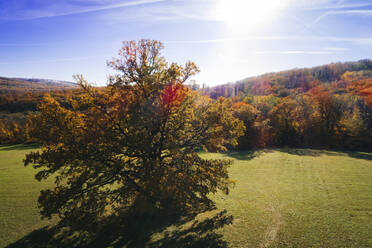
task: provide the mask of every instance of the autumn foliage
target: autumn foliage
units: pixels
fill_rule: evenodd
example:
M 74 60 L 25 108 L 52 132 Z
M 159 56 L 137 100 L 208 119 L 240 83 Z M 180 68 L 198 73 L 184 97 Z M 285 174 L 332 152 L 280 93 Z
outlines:
M 179 107 L 182 103 L 186 96 L 188 92 L 188 88 L 187 88 L 183 85 L 181 83 L 177 83 L 175 84 L 171 83 L 165 87 L 160 98 L 165 109 L 170 110 L 173 108 Z
M 39 112 L 29 119 L 35 128 L 30 130 L 29 134 L 42 145 L 41 151 L 28 153 L 24 165 L 31 165 L 38 169 L 36 177 L 39 181 L 52 177 L 55 181 L 55 188 L 41 191 L 39 203 L 43 217 L 59 216 L 63 222 L 83 228 L 85 223 L 93 224 L 110 215 L 117 216 L 131 208 L 138 214 L 153 212 L 160 209 L 194 211 L 200 208 L 214 206 L 209 194 L 219 191 L 228 194 L 232 182 L 229 178 L 227 170 L 232 161 L 226 160 L 211 160 L 200 158 L 198 151 L 202 149 L 209 151 L 224 151 L 237 145 L 237 140 L 244 132 L 244 124 L 232 115 L 232 101 L 222 98 L 216 101 L 191 91 L 182 84 L 199 70 L 191 61 L 182 66 L 173 63 L 169 65 L 160 54 L 162 44 L 156 41 L 142 40 L 125 42 L 120 57 L 108 64 L 118 72 L 111 77 L 109 85 L 102 89 L 93 88 L 80 76 L 76 77 L 85 93 L 70 101 L 70 107 L 65 107 L 52 97 L 46 97 L 39 106 Z
M 372 109 L 372 65 L 368 59 L 356 62 L 332 64 L 308 69 L 296 69 L 285 72 L 273 73 L 241 81 L 235 84 L 225 85 L 212 88 L 199 88 L 196 84 L 186 85 L 179 81 L 170 79 L 169 75 L 189 74 L 191 68 L 198 71 L 192 64 L 186 69 L 173 64 L 169 66 L 167 83 L 163 87 L 156 102 L 164 112 L 177 110 L 193 89 L 210 96 L 216 100 L 221 96 L 230 98 L 232 102 L 232 114 L 244 122 L 246 129 L 244 136 L 239 138 L 238 149 L 247 149 L 268 147 L 293 146 L 320 147 L 367 150 L 371 147 Z M 27 132 L 33 124 L 26 120 L 29 115 L 37 110 L 36 106 L 48 92 L 64 108 L 69 109 L 73 107 L 71 99 L 77 99 L 81 94 L 81 90 L 73 89 L 56 88 L 52 91 L 48 88 L 36 88 L 25 91 L 25 87 L 32 87 L 30 83 L 25 84 L 1 79 L 0 84 L 4 84 L 0 91 L 0 143 L 13 143 L 36 142 Z M 128 42 L 120 52 L 120 57 L 109 63 L 112 66 L 120 65 L 122 69 L 126 70 L 127 76 L 139 77 L 138 71 L 132 69 L 140 64 L 147 58 L 139 55 L 139 51 L 148 51 L 147 46 L 139 45 L 134 42 Z M 117 92 L 111 96 L 116 102 L 110 103 L 111 114 L 118 107 L 115 103 L 120 102 L 120 108 L 127 109 L 129 100 L 137 97 L 133 90 L 123 92 Z M 145 77 L 140 83 L 145 90 L 147 86 L 141 82 L 151 84 L 150 79 Z M 133 67 L 128 67 L 123 61 L 127 61 Z M 114 75 L 111 80 L 116 80 Z M 1 90 L 6 90 L 3 95 Z

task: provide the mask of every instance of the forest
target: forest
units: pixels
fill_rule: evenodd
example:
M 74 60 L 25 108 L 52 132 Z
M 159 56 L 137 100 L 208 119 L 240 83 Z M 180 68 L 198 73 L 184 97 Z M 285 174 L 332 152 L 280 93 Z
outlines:
M 354 62 L 336 63 L 310 68 L 298 69 L 266 74 L 241 80 L 235 83 L 231 83 L 214 87 L 201 87 L 194 83 L 189 83 L 188 87 L 215 100 L 219 98 L 228 98 L 232 105 L 233 115 L 243 121 L 246 127 L 245 133 L 239 139 L 237 148 L 229 148 L 243 150 L 285 146 L 294 147 L 303 147 L 337 149 L 371 150 L 372 144 L 372 60 L 367 59 Z M 32 124 L 28 118 L 29 114 L 38 111 L 37 104 L 47 95 L 51 95 L 63 106 L 71 108 L 70 100 L 79 96 L 83 92 L 73 84 L 48 84 L 42 81 L 31 81 L 0 78 L 0 142 L 4 144 L 34 142 L 27 134 L 28 127 Z

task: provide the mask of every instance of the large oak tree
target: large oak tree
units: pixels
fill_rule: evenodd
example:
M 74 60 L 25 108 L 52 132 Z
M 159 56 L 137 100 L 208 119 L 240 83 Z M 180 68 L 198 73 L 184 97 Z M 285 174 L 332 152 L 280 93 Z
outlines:
M 118 214 L 132 206 L 139 211 L 151 211 L 161 208 L 186 209 L 192 210 L 200 206 L 214 204 L 207 196 L 219 190 L 228 193 L 231 182 L 228 175 L 228 166 L 231 162 L 227 160 L 211 160 L 201 158 L 197 152 L 201 149 L 212 151 L 223 151 L 228 146 L 234 146 L 244 131 L 244 124 L 232 116 L 231 102 L 223 99 L 213 101 L 188 89 L 184 83 L 199 70 L 191 61 L 184 66 L 173 63 L 169 65 L 161 55 L 162 44 L 157 41 L 142 40 L 125 42 L 117 58 L 108 65 L 118 73 L 110 77 L 109 85 L 103 88 L 90 87 L 81 76 L 76 77 L 85 93 L 71 100 L 70 108 L 63 107 L 54 99 L 50 97 L 45 98 L 39 107 L 39 113 L 31 118 L 32 126 L 31 133 L 42 145 L 42 150 L 26 155 L 25 165 L 31 164 L 38 169 L 36 176 L 38 180 L 54 178 L 55 188 L 41 191 L 39 201 L 42 217 L 50 217 L 56 214 L 64 221 L 94 222 L 110 214 Z

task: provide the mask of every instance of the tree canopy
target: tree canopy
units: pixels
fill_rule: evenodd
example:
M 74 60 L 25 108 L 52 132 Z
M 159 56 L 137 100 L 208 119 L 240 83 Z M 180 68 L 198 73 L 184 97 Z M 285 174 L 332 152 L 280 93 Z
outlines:
M 43 145 L 41 151 L 33 152 L 27 155 L 24 163 L 38 169 L 35 179 L 42 180 L 52 177 L 55 181 L 55 188 L 41 191 L 39 201 L 42 217 L 50 217 L 56 214 L 64 221 L 93 223 L 105 216 L 119 214 L 130 207 L 135 206 L 136 211 L 152 211 L 158 208 L 168 208 L 192 210 L 202 206 L 214 205 L 207 196 L 220 190 L 227 194 L 232 183 L 228 175 L 227 168 L 231 162 L 227 160 L 210 160 L 201 158 L 197 152 L 201 149 L 212 151 L 224 151 L 228 147 L 237 145 L 237 139 L 244 133 L 244 123 L 233 116 L 231 101 L 221 98 L 215 101 L 191 91 L 183 84 L 199 70 L 192 61 L 183 66 L 174 63 L 168 64 L 161 55 L 162 44 L 158 41 L 141 40 L 124 42 L 118 58 L 107 64 L 118 73 L 110 77 L 108 86 L 100 89 L 90 86 L 81 75 L 76 77 L 80 85 L 85 92 L 71 101 L 70 107 L 61 106 L 59 102 L 51 97 L 46 97 L 39 106 L 39 112 L 30 118 L 30 135 Z

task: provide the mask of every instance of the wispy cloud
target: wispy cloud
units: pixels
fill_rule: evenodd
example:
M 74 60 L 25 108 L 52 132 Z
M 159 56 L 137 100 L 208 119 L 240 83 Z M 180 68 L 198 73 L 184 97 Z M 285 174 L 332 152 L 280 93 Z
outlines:
M 203 21 L 221 22 L 221 19 L 217 17 L 210 14 L 210 9 L 214 9 L 215 1 L 209 0 L 175 0 L 169 1 L 169 0 L 162 4 L 154 4 L 150 6 L 142 6 L 134 12 L 123 15 L 123 13 L 118 11 L 113 11 L 102 17 L 109 22 L 116 23 L 124 21 L 135 21 L 142 20 L 149 21 L 147 20 L 156 21 L 175 21 L 180 20 Z
M 320 50 L 318 51 L 308 50 L 282 50 L 278 51 L 255 51 L 251 53 L 256 54 L 281 54 L 286 55 L 295 54 L 312 55 L 324 55 L 335 54 L 335 52 L 329 51 L 324 51 Z
M 20 46 L 31 47 L 42 46 L 50 44 L 51 43 L 0 43 L 0 46 L 11 47 L 22 47 Z
M 240 42 L 258 40 L 283 40 L 294 39 L 297 37 L 295 36 L 249 36 L 251 37 L 243 38 L 227 38 L 213 39 L 193 40 L 178 40 L 166 41 L 163 43 L 171 44 L 184 43 L 217 43 L 236 42 Z
M 255 51 L 252 53 L 257 54 L 295 54 L 314 55 L 327 55 L 341 53 L 349 50 L 348 48 L 338 47 L 325 47 L 318 50 L 281 50 L 261 51 Z
M 337 47 L 327 47 L 323 48 L 324 50 L 333 51 L 346 51 L 351 50 L 349 48 Z
M 331 15 L 357 15 L 372 16 L 372 10 L 370 9 L 344 9 L 347 7 L 337 6 L 339 7 L 336 6 L 332 9 L 341 9 L 339 10 L 330 10 L 323 13 L 317 17 L 314 21 L 307 25 L 306 26 L 307 30 L 311 28 L 322 20 Z M 368 6 L 371 5 L 370 3 Z M 351 6 L 353 5 L 348 5 Z
M 74 9 L 67 11 L 61 11 L 46 7 L 44 9 L 36 10 L 29 10 L 25 12 L 18 15 L 7 15 L 6 19 L 15 20 L 29 20 L 45 18 L 65 16 L 81 14 L 115 9 L 142 5 L 151 4 L 162 2 L 166 0 L 135 0 L 133 1 L 127 1 L 119 3 L 113 4 L 100 5 L 95 7 L 81 8 L 81 6 L 77 7 L 78 6 L 72 6 L 74 7 L 69 6 L 69 9 Z M 60 9 L 62 8 L 57 8 Z
M 60 58 L 44 60 L 34 60 L 15 62 L 0 62 L 0 65 L 8 65 L 25 64 L 31 64 L 48 63 L 52 63 L 65 62 L 80 61 L 91 60 L 89 59 L 99 58 L 97 57 L 89 56 L 91 57 L 78 57 Z
M 321 41 L 344 42 L 361 43 L 366 44 L 372 44 L 372 37 L 360 37 L 362 38 L 354 37 L 342 37 L 322 36 L 250 36 L 252 37 L 240 38 L 226 38 L 216 39 L 194 40 L 182 40 L 164 41 L 168 44 L 187 43 L 215 43 L 236 42 L 253 41 L 266 40 L 270 41 L 277 40 L 302 40 Z
M 372 6 L 372 2 L 366 2 L 364 3 L 347 4 L 329 5 L 324 6 L 319 6 L 308 8 L 308 10 L 324 10 L 341 9 L 345 9 L 360 8 Z
M 326 13 L 329 15 L 372 15 L 372 10 L 333 10 Z

